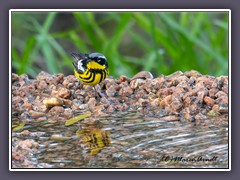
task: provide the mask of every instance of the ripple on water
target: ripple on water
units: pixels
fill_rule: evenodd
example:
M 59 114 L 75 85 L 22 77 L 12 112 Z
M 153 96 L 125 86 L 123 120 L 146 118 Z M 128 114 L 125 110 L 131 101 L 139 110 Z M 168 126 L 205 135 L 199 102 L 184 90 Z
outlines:
M 213 124 L 209 120 L 208 124 L 203 126 L 200 124 L 195 126 L 192 124 L 175 121 L 164 121 L 164 118 L 159 119 L 155 118 L 147 118 L 140 114 L 131 113 L 125 114 L 108 116 L 99 118 L 97 123 L 88 124 L 88 118 L 78 124 L 67 127 L 62 122 L 57 122 L 47 126 L 39 125 L 39 123 L 32 123 L 28 130 L 32 133 L 41 132 L 42 136 L 38 138 L 39 150 L 34 156 L 41 167 L 60 168 L 228 168 L 228 126 L 227 122 L 217 126 Z M 50 139 L 55 134 L 65 137 L 72 137 L 69 139 Z M 82 136 L 76 136 L 76 131 L 80 129 L 85 130 Z M 109 135 L 100 132 L 110 131 Z M 105 139 L 103 138 L 109 138 L 110 145 Z

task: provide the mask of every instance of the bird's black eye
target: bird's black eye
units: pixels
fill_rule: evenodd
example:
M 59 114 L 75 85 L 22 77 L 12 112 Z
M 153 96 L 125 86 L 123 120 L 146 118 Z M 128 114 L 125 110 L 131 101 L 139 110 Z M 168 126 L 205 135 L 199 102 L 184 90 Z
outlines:
M 106 58 L 102 57 L 98 57 L 97 60 L 99 62 L 103 62 L 107 59 Z
M 102 54 L 95 52 L 96 53 L 91 53 L 89 56 L 90 59 L 93 60 L 98 63 L 102 65 L 104 65 L 107 61 L 106 57 Z

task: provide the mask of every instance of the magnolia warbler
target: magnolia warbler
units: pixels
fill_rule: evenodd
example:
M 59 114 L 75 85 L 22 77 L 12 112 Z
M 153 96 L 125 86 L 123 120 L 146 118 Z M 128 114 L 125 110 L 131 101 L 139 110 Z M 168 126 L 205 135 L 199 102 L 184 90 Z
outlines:
M 75 75 L 83 84 L 93 86 L 95 90 L 95 94 L 96 96 L 96 92 L 95 85 L 96 85 L 100 83 L 107 77 L 109 73 L 108 68 L 108 63 L 106 58 L 103 54 L 96 52 L 90 54 L 78 53 L 73 53 L 70 55 L 74 58 L 74 62 L 72 63 L 74 67 L 74 73 Z

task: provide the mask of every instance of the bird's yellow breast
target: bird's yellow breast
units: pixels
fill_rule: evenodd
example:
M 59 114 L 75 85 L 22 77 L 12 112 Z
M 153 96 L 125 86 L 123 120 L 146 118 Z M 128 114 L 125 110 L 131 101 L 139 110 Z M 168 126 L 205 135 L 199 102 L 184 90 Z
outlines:
M 108 75 L 109 73 L 105 66 L 106 65 L 101 65 L 95 62 L 88 62 L 87 67 L 83 74 L 78 73 L 78 72 L 75 68 L 74 71 L 75 75 L 83 84 L 87 85 L 94 86 L 99 83 L 103 81 Z

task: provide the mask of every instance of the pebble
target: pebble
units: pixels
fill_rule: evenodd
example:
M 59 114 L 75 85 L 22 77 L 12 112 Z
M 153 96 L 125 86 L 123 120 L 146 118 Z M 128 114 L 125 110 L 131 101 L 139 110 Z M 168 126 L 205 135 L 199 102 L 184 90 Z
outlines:
M 43 104 L 47 106 L 47 107 L 52 106 L 62 106 L 63 105 L 63 101 L 62 100 L 58 98 L 53 97 L 51 98 L 46 98 L 43 100 Z
M 33 117 L 38 117 L 45 116 L 45 113 L 41 112 L 37 112 L 37 111 L 30 110 L 29 112 L 29 116 L 30 115 Z

